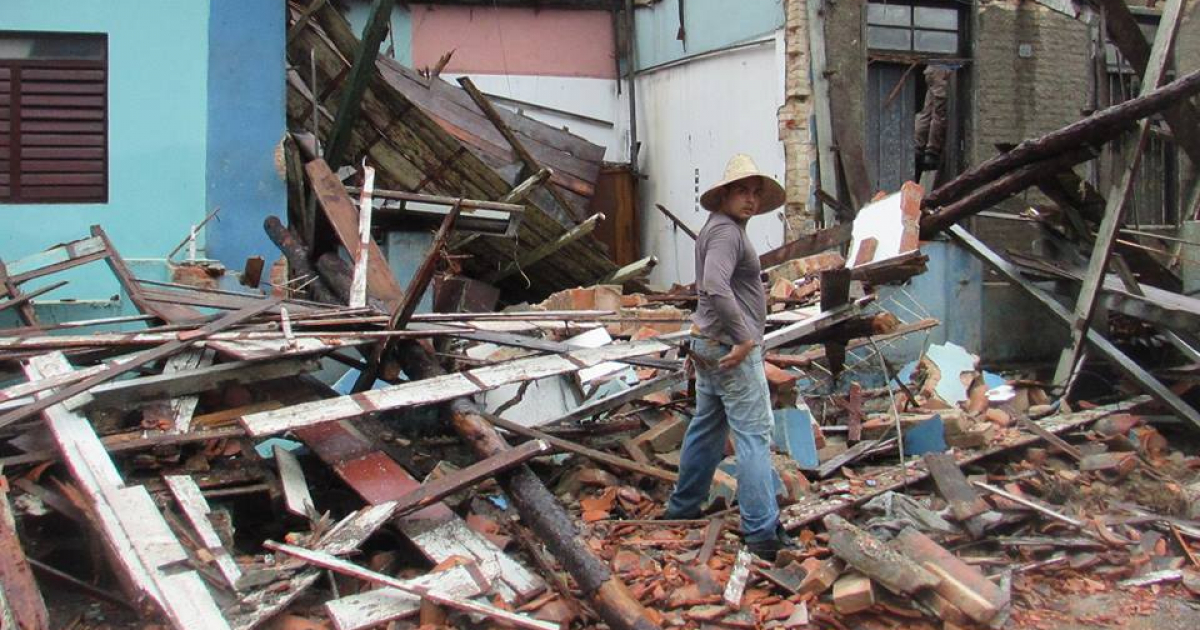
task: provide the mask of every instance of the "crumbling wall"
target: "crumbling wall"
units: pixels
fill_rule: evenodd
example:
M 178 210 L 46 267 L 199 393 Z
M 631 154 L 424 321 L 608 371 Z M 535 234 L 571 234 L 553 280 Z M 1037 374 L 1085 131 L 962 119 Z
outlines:
M 785 207 L 785 236 L 789 240 L 814 231 L 819 207 L 810 206 L 811 177 L 816 156 L 811 127 L 813 111 L 811 78 L 809 26 L 807 15 L 807 2 L 820 0 L 786 0 L 785 31 L 785 101 L 778 114 L 779 137 L 784 146 L 785 158 L 785 185 L 787 200 Z
M 1091 81 L 1089 25 L 1034 2 L 991 1 L 981 2 L 976 13 L 974 28 L 973 109 L 967 154 L 971 164 L 977 164 L 997 154 L 996 144 L 1011 144 L 1055 130 L 1079 119 L 1090 103 Z M 1029 251 L 1036 229 L 1030 224 L 980 218 L 973 221 L 974 233 L 994 248 Z M 1026 201 L 1037 204 L 1041 198 L 1027 191 Z

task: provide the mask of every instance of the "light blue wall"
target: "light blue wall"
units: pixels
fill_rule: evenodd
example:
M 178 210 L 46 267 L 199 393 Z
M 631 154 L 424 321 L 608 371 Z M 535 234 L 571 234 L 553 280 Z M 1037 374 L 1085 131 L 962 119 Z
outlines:
M 261 227 L 268 215 L 286 216 L 287 193 L 283 174 L 276 161 L 276 151 L 285 131 L 285 16 L 283 3 L 276 0 L 225 0 L 213 3 L 209 21 L 207 163 L 207 209 L 220 208 L 219 220 L 207 223 L 207 256 L 222 261 L 232 270 L 241 270 L 247 257 L 261 255 L 269 262 L 280 255 Z
M 31 254 L 55 244 L 87 236 L 90 224 L 101 224 L 126 258 L 163 258 L 206 213 L 205 187 L 208 31 L 209 0 L 1 0 L 0 5 L 0 29 L 72 32 L 100 32 L 108 34 L 109 76 L 109 201 L 105 204 L 0 205 L 0 257 L 11 260 Z M 105 264 L 94 264 L 60 277 L 72 283 L 48 297 L 66 296 L 82 299 L 106 299 L 119 291 Z M 36 287 L 36 281 L 24 286 Z
M 407 67 L 412 67 L 412 25 L 411 14 L 401 1 L 395 4 L 391 18 L 392 35 L 384 39 L 380 48 L 381 52 L 389 49 L 394 44 L 393 56 L 398 62 Z M 354 33 L 361 38 L 364 29 L 373 4 L 372 0 L 350 0 L 345 15 Z
M 645 8 L 636 8 L 634 12 L 638 70 L 656 66 L 685 57 L 723 48 L 736 43 L 754 40 L 782 28 L 785 21 L 784 0 L 740 0 L 734 3 L 727 0 L 685 0 L 684 7 L 685 42 L 677 39 L 679 27 L 679 0 L 663 0 Z
M 921 250 L 929 259 L 925 273 L 914 277 L 908 284 L 897 287 L 885 286 L 878 290 L 878 304 L 908 323 L 927 317 L 937 319 L 941 324 L 926 333 L 912 333 L 884 351 L 889 360 L 901 364 L 915 359 L 920 355 L 925 344 L 943 344 L 949 341 L 961 346 L 971 353 L 979 354 L 983 348 L 982 311 L 983 269 L 981 263 L 967 251 L 954 243 L 943 240 L 922 242 Z

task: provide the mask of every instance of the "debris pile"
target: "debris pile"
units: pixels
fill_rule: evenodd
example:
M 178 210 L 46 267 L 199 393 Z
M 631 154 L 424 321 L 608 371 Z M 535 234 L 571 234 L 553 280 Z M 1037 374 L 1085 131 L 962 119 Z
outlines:
M 601 157 L 566 133 L 494 111 L 467 80 L 461 89 L 368 55 L 332 7 L 293 5 L 289 50 L 288 222 L 272 216 L 263 227 L 283 254 L 268 291 L 225 287 L 195 268 L 169 283 L 136 278 L 99 226 L 88 237 L 0 266 L 0 310 L 14 309 L 23 325 L 0 332 L 0 628 L 105 628 L 151 623 L 173 628 L 573 627 L 646 628 L 1051 627 L 1066 621 L 1118 624 L 1167 600 L 1200 596 L 1200 465 L 1189 430 L 1200 418 L 1185 398 L 1195 385 L 1195 362 L 1151 373 L 1088 323 L 1097 294 L 1115 311 L 1191 358 L 1196 345 L 1179 322 L 1195 323 L 1195 300 L 1126 274 L 1104 277 L 1110 242 L 1097 235 L 1095 259 L 1001 257 L 954 223 L 1030 186 L 1044 186 L 1061 211 L 1037 216 L 1049 239 L 1088 244 L 1092 224 L 1108 225 L 1111 211 L 1083 186 L 1046 178 L 1090 155 L 1089 146 L 1199 90 L 1200 74 L 1191 74 L 991 159 L 936 188 L 910 182 L 859 210 L 854 218 L 761 255 L 771 306 L 763 347 L 775 416 L 773 460 L 782 522 L 800 544 L 768 564 L 747 551 L 738 535 L 736 455 L 728 445 L 701 520 L 662 520 L 695 393 L 682 352 L 696 287 L 654 292 L 642 280 L 654 257 L 619 268 L 587 237 L 599 215 L 585 216 Z M 901 362 L 890 345 L 927 334 L 940 323 L 911 309 L 884 308 L 883 288 L 923 273 L 922 241 L 945 231 L 1072 328 L 1073 339 L 1052 382 L 1037 373 L 991 374 L 964 347 L 928 343 Z M 88 321 L 44 322 L 20 285 L 103 259 L 137 315 Z M 1085 341 L 1143 393 L 1069 397 Z M 403 278 L 372 234 L 382 226 L 431 238 Z M 1121 605 L 1073 618 L 1057 601 L 1063 594 L 1126 593 Z M 1080 281 L 1080 303 L 1072 314 L 1029 278 Z M 1130 254 L 1144 279 L 1164 274 L 1160 260 Z

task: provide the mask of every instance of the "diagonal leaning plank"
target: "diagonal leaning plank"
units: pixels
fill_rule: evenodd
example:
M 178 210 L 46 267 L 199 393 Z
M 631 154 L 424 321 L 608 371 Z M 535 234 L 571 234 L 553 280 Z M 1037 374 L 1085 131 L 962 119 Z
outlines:
M 81 491 L 86 496 L 90 514 L 103 538 L 123 586 L 137 608 L 161 611 L 174 627 L 183 630 L 198 628 L 217 630 L 229 627 L 203 580 L 195 571 L 179 569 L 178 565 L 187 560 L 187 554 L 172 532 L 147 491 L 143 486 L 127 486 L 101 444 L 88 419 L 60 404 L 52 404 L 43 409 L 47 425 Z M 32 358 L 24 369 L 28 378 L 34 380 L 70 371 L 71 366 L 60 352 Z M 54 394 L 42 394 L 44 401 Z
M 667 351 L 669 346 L 655 341 L 644 341 L 627 344 L 616 344 L 594 349 L 578 349 L 556 355 L 524 358 L 486 367 L 344 396 L 243 416 L 241 422 L 251 436 L 263 436 L 328 422 L 353 418 L 372 412 L 437 403 L 494 389 L 506 384 L 538 379 L 570 372 L 602 363 Z

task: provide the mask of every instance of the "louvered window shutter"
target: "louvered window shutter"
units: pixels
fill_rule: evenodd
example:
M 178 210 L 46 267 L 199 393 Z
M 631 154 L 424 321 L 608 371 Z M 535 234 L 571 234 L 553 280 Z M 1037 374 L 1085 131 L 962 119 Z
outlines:
M 0 59 L 0 203 L 102 203 L 108 200 L 107 118 L 107 59 Z M 72 49 L 56 39 L 57 50 Z

